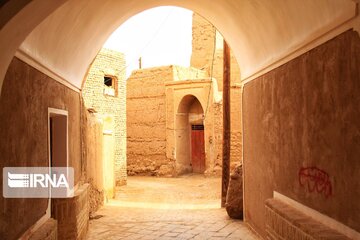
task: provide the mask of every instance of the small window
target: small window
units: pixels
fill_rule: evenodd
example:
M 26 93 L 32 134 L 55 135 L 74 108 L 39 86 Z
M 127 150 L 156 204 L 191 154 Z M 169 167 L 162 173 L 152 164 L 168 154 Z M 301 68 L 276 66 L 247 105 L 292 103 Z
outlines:
M 104 85 L 108 86 L 109 87 L 114 87 L 114 81 L 113 77 L 108 76 L 104 76 Z
M 113 96 L 117 96 L 117 78 L 113 76 L 105 75 L 104 78 L 104 94 L 106 95 Z
M 192 125 L 192 130 L 204 130 L 204 125 Z

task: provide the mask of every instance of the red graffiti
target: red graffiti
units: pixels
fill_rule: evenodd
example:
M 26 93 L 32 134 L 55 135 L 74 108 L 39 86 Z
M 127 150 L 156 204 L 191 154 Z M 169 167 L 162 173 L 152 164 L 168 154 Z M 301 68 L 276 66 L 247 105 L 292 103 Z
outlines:
M 315 191 L 320 194 L 322 194 L 327 198 L 332 195 L 332 185 L 328 175 L 325 171 L 321 170 L 316 167 L 309 167 L 305 168 L 301 168 L 299 172 L 299 183 L 302 187 L 306 187 L 310 193 Z

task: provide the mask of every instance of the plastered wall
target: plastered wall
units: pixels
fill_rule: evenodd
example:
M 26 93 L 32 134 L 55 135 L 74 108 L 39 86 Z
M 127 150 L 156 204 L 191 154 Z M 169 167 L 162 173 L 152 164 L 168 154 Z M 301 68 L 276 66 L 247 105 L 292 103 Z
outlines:
M 104 165 L 102 156 L 103 154 L 103 124 L 102 119 L 97 117 L 95 113 L 89 113 L 85 106 L 82 109 L 82 141 L 83 145 L 82 152 L 85 165 L 84 170 L 86 173 L 86 180 L 89 184 L 89 211 L 91 215 L 98 210 L 102 206 L 104 202 L 104 170 L 103 172 Z
M 243 99 L 245 199 L 245 217 L 252 227 L 264 236 L 265 222 L 265 215 L 264 201 L 273 196 L 274 190 L 304 205 L 320 212 L 338 221 L 359 232 L 360 228 L 360 183 L 359 179 L 360 173 L 360 53 L 360 39 L 358 33 L 350 30 L 274 70 L 244 85 Z
M 66 110 L 68 111 L 68 147 L 69 165 L 75 169 L 75 184 L 79 182 L 81 175 L 80 112 L 80 98 L 79 93 L 75 92 L 53 80 L 47 76 L 16 58 L 14 58 L 11 63 L 6 75 L 0 99 L 0 153 L 1 157 L 0 168 L 6 167 L 43 166 L 48 166 L 49 162 L 48 155 L 48 107 Z M 1 195 L 0 200 L 0 239 L 17 239 L 27 229 L 31 226 L 45 214 L 47 207 L 47 199 L 4 199 Z M 2 170 L 0 176 L 2 179 Z M 0 190 L 2 192 L 2 184 Z

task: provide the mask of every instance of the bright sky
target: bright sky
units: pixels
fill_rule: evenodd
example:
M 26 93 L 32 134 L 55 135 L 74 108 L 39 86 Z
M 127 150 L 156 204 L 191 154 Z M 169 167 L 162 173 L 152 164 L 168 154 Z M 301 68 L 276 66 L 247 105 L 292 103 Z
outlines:
M 141 55 L 142 59 L 142 68 L 157 66 L 174 65 L 190 66 L 190 60 L 192 48 L 191 42 L 192 38 L 192 12 L 183 8 L 173 7 L 158 7 L 143 12 L 132 17 L 118 28 L 110 37 L 104 45 L 104 47 L 122 52 L 126 55 L 127 69 L 127 75 L 130 75 L 132 70 L 137 69 L 139 65 L 138 60 Z

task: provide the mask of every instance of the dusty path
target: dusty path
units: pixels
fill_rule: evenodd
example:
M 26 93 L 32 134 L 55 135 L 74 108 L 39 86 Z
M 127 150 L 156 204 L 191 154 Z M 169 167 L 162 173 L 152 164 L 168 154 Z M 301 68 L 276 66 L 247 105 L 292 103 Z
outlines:
M 254 234 L 250 231 L 242 221 L 230 219 L 227 215 L 225 210 L 220 208 L 220 190 L 221 178 L 206 178 L 196 175 L 191 175 L 180 178 L 129 177 L 128 185 L 121 188 L 116 200 L 112 200 L 96 214 L 104 216 L 90 221 L 90 228 L 87 240 L 114 239 L 200 239 L 234 239 L 238 240 L 242 239 L 250 240 L 257 239 Z
M 189 209 L 220 208 L 221 200 L 221 178 L 206 178 L 202 175 L 186 175 L 179 178 L 166 178 L 144 177 L 129 177 L 127 186 L 121 187 L 115 199 L 124 206 L 131 207 L 140 207 L 166 209 Z

